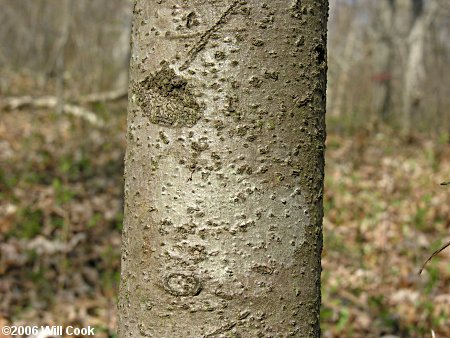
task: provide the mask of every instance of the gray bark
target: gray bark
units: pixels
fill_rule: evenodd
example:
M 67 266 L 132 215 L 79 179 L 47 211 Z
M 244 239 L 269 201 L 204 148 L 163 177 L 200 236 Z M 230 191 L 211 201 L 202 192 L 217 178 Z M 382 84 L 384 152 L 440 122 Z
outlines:
M 408 38 L 408 53 L 405 70 L 403 98 L 404 109 L 403 114 L 403 128 L 405 133 L 410 133 L 413 119 L 417 116 L 422 96 L 423 83 L 425 76 L 425 63 L 426 41 L 427 34 L 432 21 L 438 8 L 437 0 L 429 0 L 424 9 L 424 4 L 423 0 L 412 0 L 411 8 L 412 16 L 412 26 Z
M 375 76 L 379 78 L 375 80 L 374 91 L 373 95 L 374 107 L 376 114 L 384 120 L 388 119 L 390 113 L 392 109 L 392 83 L 391 79 L 392 75 L 395 40 L 395 26 L 394 22 L 396 13 L 396 0 L 380 0 L 377 15 L 376 48 L 374 52 L 374 66 Z
M 322 205 L 325 128 L 326 46 L 327 0 L 269 1 L 211 1 L 137 0 L 134 7 L 125 180 L 125 219 L 119 311 L 119 337 L 185 337 L 319 337 L 320 284 L 322 239 Z
M 332 110 L 328 112 L 332 116 L 337 117 L 341 116 L 344 110 L 345 106 L 345 97 L 348 90 L 348 85 L 351 79 L 350 72 L 354 64 L 353 56 L 356 54 L 355 52 L 357 45 L 358 34 L 358 29 L 354 20 L 350 26 L 349 31 L 345 40 L 345 45 L 342 54 L 341 58 L 337 62 L 340 67 L 340 71 L 335 86 L 335 92 L 330 101 L 333 102 Z M 328 93 L 329 98 L 331 93 Z

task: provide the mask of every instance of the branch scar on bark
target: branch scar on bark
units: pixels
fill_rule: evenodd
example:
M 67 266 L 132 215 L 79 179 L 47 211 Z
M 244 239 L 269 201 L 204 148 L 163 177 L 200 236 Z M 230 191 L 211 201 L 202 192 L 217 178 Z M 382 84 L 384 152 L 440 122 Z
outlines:
M 190 64 L 195 60 L 197 56 L 204 48 L 210 39 L 212 35 L 218 31 L 227 21 L 228 18 L 233 11 L 239 4 L 241 0 L 235 0 L 222 15 L 216 23 L 212 27 L 205 31 L 196 44 L 188 51 L 186 60 L 179 68 L 180 71 L 187 69 Z
M 174 296 L 196 296 L 200 293 L 202 289 L 202 285 L 200 281 L 196 276 L 188 274 L 180 273 L 172 273 L 165 278 L 164 283 L 164 288 L 166 291 Z

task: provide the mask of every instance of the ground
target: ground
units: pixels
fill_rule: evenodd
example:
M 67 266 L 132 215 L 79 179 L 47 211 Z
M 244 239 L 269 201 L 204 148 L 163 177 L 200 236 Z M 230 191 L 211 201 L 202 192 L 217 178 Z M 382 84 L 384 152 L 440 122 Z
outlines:
M 125 148 L 126 101 L 111 105 L 98 104 L 90 108 L 107 121 L 106 127 L 95 127 L 77 117 L 62 115 L 46 110 L 1 111 L 0 134 L 0 325 L 57 325 L 96 326 L 96 337 L 114 337 L 117 318 L 116 299 L 119 276 L 123 197 L 123 160 Z M 447 139 L 420 135 L 406 138 L 387 127 L 368 128 L 360 127 L 351 132 L 337 131 L 332 124 L 329 129 L 327 143 L 323 267 L 323 295 L 322 324 L 324 337 L 379 337 L 390 334 L 400 337 L 431 337 L 431 329 L 440 337 L 450 337 L 450 248 L 431 261 L 420 277 L 417 270 L 430 254 L 450 238 L 450 187 L 439 184 L 450 179 L 450 148 Z

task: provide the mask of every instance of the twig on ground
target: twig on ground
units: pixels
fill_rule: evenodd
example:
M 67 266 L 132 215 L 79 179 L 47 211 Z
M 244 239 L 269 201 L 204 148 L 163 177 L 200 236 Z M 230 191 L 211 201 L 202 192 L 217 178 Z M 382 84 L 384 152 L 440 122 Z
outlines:
M 1 103 L 1 107 L 4 109 L 20 109 L 25 107 L 46 108 L 55 109 L 59 102 L 57 96 L 44 96 L 36 98 L 29 96 L 21 96 L 19 97 L 12 97 L 4 98 Z M 62 107 L 62 111 L 67 114 L 79 117 L 86 120 L 92 124 L 98 126 L 102 126 L 106 123 L 93 112 L 77 104 L 65 103 Z M 92 94 L 81 97 L 76 101 L 79 103 L 86 104 L 99 102 L 114 101 L 126 97 L 127 93 L 126 88 L 112 91 Z
M 433 253 L 425 262 L 420 269 L 418 273 L 420 275 L 428 262 L 435 256 L 437 255 L 448 247 L 450 246 L 450 241 L 443 246 L 434 252 Z
M 450 246 L 450 241 L 448 242 L 440 248 L 434 252 L 433 253 L 423 264 L 418 273 L 420 275 L 428 262 L 435 256 L 437 255 L 448 247 Z M 450 181 L 446 182 L 443 182 L 439 184 L 441 185 L 450 185 Z
M 46 108 L 53 109 L 57 107 L 58 103 L 58 98 L 55 96 L 45 96 L 37 98 L 34 98 L 30 96 L 24 96 L 20 97 L 11 97 L 3 100 L 2 109 L 20 109 L 26 107 L 42 108 Z M 62 107 L 62 112 L 68 114 L 73 115 L 84 119 L 96 126 L 103 126 L 105 122 L 94 113 L 80 106 L 72 104 L 65 103 Z
M 128 93 L 127 88 L 123 89 L 120 89 L 107 92 L 96 93 L 80 97 L 81 98 L 77 101 L 85 104 L 90 103 L 103 102 L 121 100 L 119 99 L 126 98 L 126 97 Z

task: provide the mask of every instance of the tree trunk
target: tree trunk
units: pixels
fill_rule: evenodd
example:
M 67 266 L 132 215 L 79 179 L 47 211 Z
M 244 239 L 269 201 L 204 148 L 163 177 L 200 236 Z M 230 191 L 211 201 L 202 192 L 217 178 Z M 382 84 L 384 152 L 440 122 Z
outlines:
M 322 237 L 322 201 L 324 168 L 326 61 L 327 0 L 267 1 L 212 1 L 136 0 L 134 10 L 125 181 L 125 225 L 123 237 L 122 275 L 119 306 L 120 315 L 119 336 L 167 338 L 180 337 L 319 337 L 320 284 Z
M 394 23 L 396 12 L 396 0 L 383 0 L 378 3 L 377 29 L 376 33 L 377 37 L 374 54 L 374 72 L 373 76 L 374 86 L 373 101 L 375 113 L 383 120 L 387 120 L 392 109 L 392 76 L 394 52 L 395 40 L 394 42 L 395 32 L 395 27 Z
M 418 114 L 422 96 L 423 83 L 425 75 L 425 60 L 426 38 L 432 21 L 438 8 L 437 0 L 428 0 L 426 7 L 423 0 L 412 0 L 411 13 L 412 11 L 412 26 L 408 38 L 408 53 L 405 71 L 403 98 L 404 109 L 403 110 L 403 129 L 406 134 L 410 133 L 412 124 L 414 119 Z
M 354 21 L 351 23 L 347 36 L 345 39 L 345 44 L 342 55 L 338 62 L 340 70 L 339 75 L 338 73 L 336 84 L 334 85 L 335 89 L 335 93 L 332 97 L 331 102 L 333 102 L 332 108 L 330 109 L 329 114 L 334 117 L 338 117 L 342 116 L 344 109 L 347 108 L 345 105 L 346 94 L 348 93 L 348 89 L 351 78 L 350 72 L 354 64 L 353 57 L 355 53 L 355 47 L 357 46 L 358 32 L 358 28 Z

